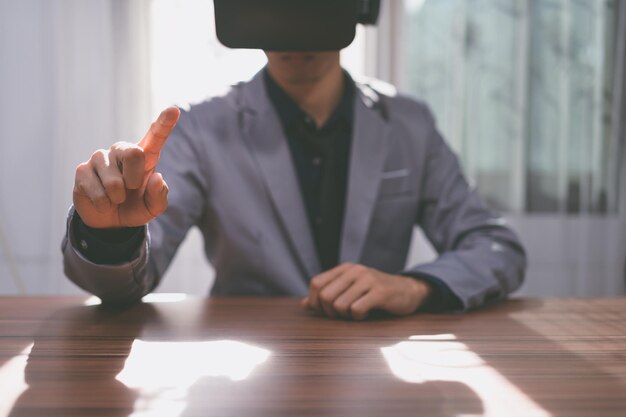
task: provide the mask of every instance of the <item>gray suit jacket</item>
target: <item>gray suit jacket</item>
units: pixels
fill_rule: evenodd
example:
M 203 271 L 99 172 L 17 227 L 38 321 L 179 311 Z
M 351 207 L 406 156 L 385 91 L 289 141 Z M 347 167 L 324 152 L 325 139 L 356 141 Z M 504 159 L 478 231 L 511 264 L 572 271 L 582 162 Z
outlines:
M 204 235 L 206 255 L 217 272 L 212 293 L 220 295 L 306 295 L 310 278 L 321 271 L 287 142 L 278 117 L 267 95 L 263 78 L 260 72 L 250 81 L 233 86 L 228 93 L 194 106 L 183 114 L 162 152 L 158 168 L 170 187 L 168 210 L 147 226 L 145 242 L 132 261 L 121 265 L 95 265 L 81 256 L 73 239 L 72 211 L 63 245 L 65 272 L 77 285 L 107 301 L 127 301 L 138 299 L 155 288 L 189 229 L 196 225 Z M 340 251 L 340 261 L 360 263 L 392 274 L 404 271 L 414 224 L 420 225 L 440 255 L 436 261 L 408 268 L 438 277 L 457 295 L 467 309 L 504 296 L 519 287 L 524 276 L 525 254 L 517 238 L 503 220 L 490 211 L 464 178 L 456 158 L 437 131 L 432 117 L 425 105 L 410 98 L 383 94 L 367 84 L 359 84 L 356 95 L 353 134 L 345 214 Z

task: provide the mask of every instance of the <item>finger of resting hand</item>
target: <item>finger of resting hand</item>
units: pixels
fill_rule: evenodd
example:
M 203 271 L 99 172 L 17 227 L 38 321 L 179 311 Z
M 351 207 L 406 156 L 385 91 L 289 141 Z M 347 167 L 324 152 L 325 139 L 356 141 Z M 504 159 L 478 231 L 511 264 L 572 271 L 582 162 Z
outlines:
M 74 188 L 74 194 L 79 197 L 87 198 L 96 209 L 101 212 L 104 212 L 110 209 L 111 203 L 99 178 L 91 165 L 84 163 L 77 167 Z
M 344 263 L 320 274 L 312 278 L 310 285 L 309 302 L 310 307 L 314 309 L 321 310 L 322 308 L 319 301 L 319 292 L 330 282 L 339 276 L 345 271 L 353 267 L 353 264 L 348 263 Z
M 126 198 L 126 194 L 124 186 L 124 181 L 119 168 L 116 163 L 111 163 L 108 152 L 102 150 L 98 150 L 92 155 L 90 162 L 100 180 L 100 182 L 112 204 L 120 204 L 124 202 Z
M 369 312 L 373 309 L 381 307 L 381 302 L 379 294 L 375 290 L 370 290 L 361 297 L 354 301 L 350 306 L 350 313 L 352 318 L 356 320 L 362 320 L 366 318 Z
M 327 284 L 319 293 L 319 300 L 325 311 L 330 309 L 334 313 L 342 316 L 346 316 L 348 304 L 345 308 L 341 308 L 342 304 L 339 304 L 340 308 L 338 309 L 336 305 L 336 301 L 342 293 L 348 289 L 355 281 L 358 277 L 358 272 L 353 269 L 349 269 Z
M 325 303 L 320 303 L 321 307 L 321 311 L 327 316 L 333 318 L 334 318 L 338 317 L 337 313 L 334 310 L 329 304 Z
M 338 296 L 334 303 L 335 310 L 343 317 L 347 318 L 352 316 L 351 311 L 351 306 L 359 299 L 371 290 L 371 285 L 366 281 L 356 279 L 347 289 Z
M 124 184 L 126 189 L 138 189 L 143 185 L 145 172 L 145 157 L 144 150 L 139 146 L 129 143 L 118 143 L 113 146 L 110 153 L 111 163 L 116 165 L 121 168 Z
M 176 107 L 170 107 L 165 109 L 152 124 L 144 136 L 138 144 L 140 146 L 148 153 L 152 153 L 159 154 L 164 145 L 175 126 L 180 115 L 180 110 Z
M 149 177 L 144 195 L 144 203 L 148 211 L 153 219 L 163 213 L 167 207 L 168 203 L 167 197 L 168 193 L 168 187 L 161 174 L 159 173 L 154 173 Z

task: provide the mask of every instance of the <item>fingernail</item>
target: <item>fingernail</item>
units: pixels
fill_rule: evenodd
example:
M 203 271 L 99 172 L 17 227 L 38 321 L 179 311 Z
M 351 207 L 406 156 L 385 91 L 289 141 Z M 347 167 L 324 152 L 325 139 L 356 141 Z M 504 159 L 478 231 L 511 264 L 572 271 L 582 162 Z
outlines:
M 170 112 L 164 112 L 161 117 L 160 123 L 165 125 L 170 124 L 173 122 L 173 117 L 168 113 Z
M 176 107 L 171 107 L 167 109 L 162 113 L 162 122 L 166 123 L 170 123 L 174 122 L 177 118 L 178 116 L 178 112 Z

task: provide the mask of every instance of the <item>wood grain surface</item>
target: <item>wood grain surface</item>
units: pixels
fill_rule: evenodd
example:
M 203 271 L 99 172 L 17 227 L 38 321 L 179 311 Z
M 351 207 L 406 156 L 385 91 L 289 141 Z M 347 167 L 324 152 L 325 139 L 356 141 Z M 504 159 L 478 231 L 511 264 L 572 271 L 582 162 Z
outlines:
M 301 309 L 297 299 L 273 298 L 191 299 L 175 302 L 155 302 L 124 306 L 85 306 L 82 298 L 0 297 L 0 416 L 426 416 L 578 416 L 583 417 L 626 416 L 626 299 L 511 300 L 467 314 L 424 315 L 396 318 L 380 316 L 361 322 L 326 319 Z

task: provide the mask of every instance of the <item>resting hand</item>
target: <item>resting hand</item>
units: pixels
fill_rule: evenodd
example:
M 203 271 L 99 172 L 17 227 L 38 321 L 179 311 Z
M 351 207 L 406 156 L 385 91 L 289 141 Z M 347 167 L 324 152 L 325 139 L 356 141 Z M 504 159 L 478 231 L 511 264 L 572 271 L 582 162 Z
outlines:
M 351 318 L 357 320 L 363 320 L 372 309 L 380 309 L 396 315 L 407 315 L 416 311 L 426 300 L 431 292 L 431 286 L 425 282 L 409 277 L 389 274 L 357 264 L 345 263 L 316 276 L 311 280 L 309 296 L 302 300 L 302 306 L 321 312 L 331 317 Z
M 164 212 L 167 207 L 167 198 L 168 188 L 160 173 L 155 172 L 161 150 L 178 120 L 180 113 L 179 108 L 171 107 L 162 112 L 138 144 L 119 142 L 114 144 L 107 150 L 102 149 L 95 152 L 88 161 L 79 165 L 76 169 L 72 203 L 86 225 L 95 228 L 110 228 L 131 227 L 144 225 Z

